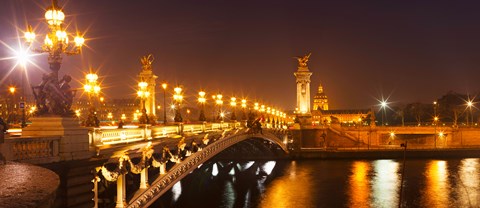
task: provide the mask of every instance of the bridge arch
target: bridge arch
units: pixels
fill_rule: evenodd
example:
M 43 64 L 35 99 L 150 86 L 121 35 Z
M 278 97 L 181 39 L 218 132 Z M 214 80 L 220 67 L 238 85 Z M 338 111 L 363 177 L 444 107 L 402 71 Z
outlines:
M 275 133 L 265 131 L 263 134 L 253 134 L 244 132 L 238 133 L 219 139 L 206 147 L 201 151 L 194 153 L 179 163 L 174 166 L 164 175 L 159 176 L 151 185 L 140 193 L 135 195 L 128 203 L 128 207 L 135 208 L 142 207 L 146 207 L 150 205 L 171 188 L 179 181 L 186 177 L 191 172 L 198 168 L 198 167 L 229 147 L 249 139 L 258 139 L 270 142 L 277 145 L 286 153 L 289 153 L 286 144 L 287 137 L 278 138 L 283 135 L 282 132 L 276 132 Z

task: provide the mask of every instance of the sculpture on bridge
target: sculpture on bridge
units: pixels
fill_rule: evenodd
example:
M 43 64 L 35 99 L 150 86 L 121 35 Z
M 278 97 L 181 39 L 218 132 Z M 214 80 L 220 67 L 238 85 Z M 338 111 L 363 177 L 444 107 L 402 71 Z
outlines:
M 309 58 L 311 54 L 310 52 L 309 54 L 302 57 L 293 57 L 296 58 L 298 62 L 298 66 L 304 68 L 302 67 L 307 67 L 307 63 L 309 60 Z
M 141 65 L 142 63 L 142 68 L 145 70 L 152 70 L 152 67 L 151 66 L 154 60 L 154 58 L 153 54 L 148 54 L 150 55 L 144 56 L 140 59 Z
M 56 79 L 55 74 L 51 73 L 47 74 L 42 74 L 42 82 L 37 86 L 32 86 L 32 90 L 36 103 L 37 110 L 36 115 L 41 116 L 46 116 L 57 115 L 66 117 L 70 117 L 74 115 L 74 112 L 70 109 L 77 90 L 72 90 L 69 84 L 71 82 L 71 78 L 69 75 L 65 75 L 60 81 Z

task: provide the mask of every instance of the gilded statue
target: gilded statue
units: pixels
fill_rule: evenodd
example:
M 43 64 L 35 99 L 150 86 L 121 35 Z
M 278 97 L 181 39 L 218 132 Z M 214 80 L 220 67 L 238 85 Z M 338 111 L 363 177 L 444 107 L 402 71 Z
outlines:
M 299 66 L 300 67 L 307 67 L 307 63 L 311 54 L 310 52 L 309 54 L 302 57 L 293 57 L 297 59 Z
M 147 69 L 151 70 L 151 66 L 154 60 L 153 54 L 149 54 L 148 56 L 143 56 L 140 60 L 141 63 L 143 68 L 146 69 Z

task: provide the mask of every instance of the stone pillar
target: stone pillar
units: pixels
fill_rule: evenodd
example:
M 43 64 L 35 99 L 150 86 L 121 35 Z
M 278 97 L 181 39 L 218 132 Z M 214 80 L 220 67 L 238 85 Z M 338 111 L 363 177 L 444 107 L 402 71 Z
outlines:
M 141 179 L 140 177 L 140 187 L 138 188 L 142 189 L 145 189 L 149 187 L 148 180 L 148 167 L 146 167 L 141 171 L 140 175 Z
M 310 96 L 310 77 L 313 73 L 309 71 L 308 67 L 306 67 L 298 66 L 298 71 L 294 73 L 295 77 L 296 77 L 297 93 L 297 107 L 299 112 L 297 112 L 297 113 L 305 115 L 310 115 L 311 111 Z
M 138 76 L 139 82 L 143 81 L 144 82 L 148 83 L 147 90 L 150 94 L 150 96 L 149 97 L 145 99 L 145 107 L 148 115 L 156 115 L 156 101 L 155 96 L 156 96 L 155 92 L 156 84 L 156 80 L 159 76 L 154 75 L 152 69 L 151 62 L 153 62 L 153 56 L 151 56 L 150 63 L 141 63 L 143 64 L 142 69 Z M 140 109 L 143 109 L 143 106 L 140 106 Z
M 118 176 L 117 181 L 117 193 L 116 208 L 122 208 L 126 207 L 126 193 L 125 174 L 122 174 Z

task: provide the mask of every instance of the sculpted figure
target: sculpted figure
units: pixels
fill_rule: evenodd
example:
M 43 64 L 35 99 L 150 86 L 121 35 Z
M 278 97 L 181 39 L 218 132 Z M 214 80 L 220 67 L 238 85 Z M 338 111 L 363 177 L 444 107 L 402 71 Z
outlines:
M 154 58 L 152 54 L 147 55 L 149 56 L 143 56 L 140 60 L 141 63 L 143 68 L 149 70 L 151 70 L 151 66 L 154 60 Z
M 300 67 L 307 67 L 307 63 L 309 60 L 309 58 L 311 54 L 310 52 L 309 54 L 302 57 L 293 57 L 297 59 L 299 66 Z

